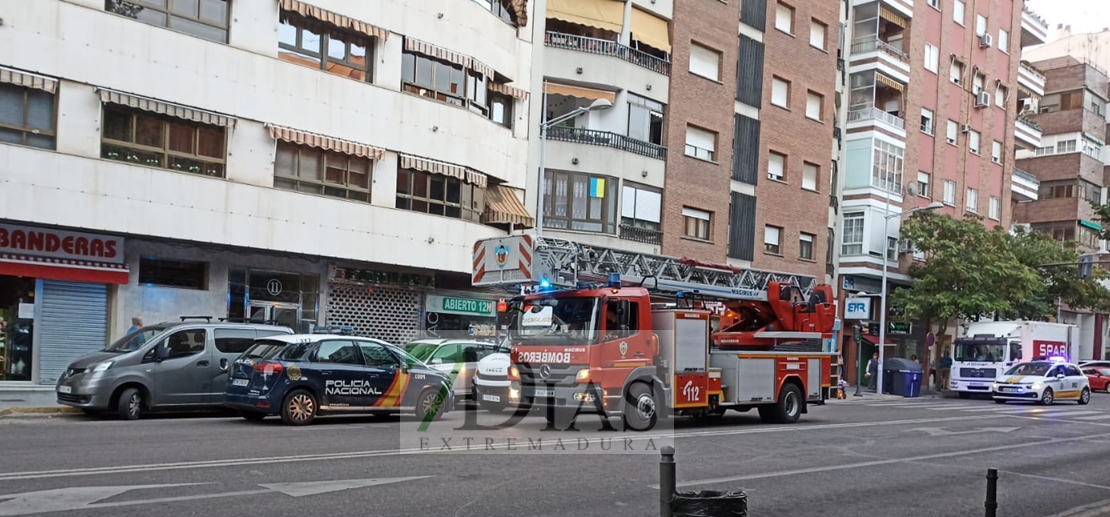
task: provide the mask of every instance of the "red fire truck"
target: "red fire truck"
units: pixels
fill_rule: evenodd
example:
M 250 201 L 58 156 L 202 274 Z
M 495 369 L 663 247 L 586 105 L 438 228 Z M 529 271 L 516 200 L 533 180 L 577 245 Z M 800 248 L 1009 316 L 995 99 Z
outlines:
M 506 286 L 518 295 L 498 304 L 501 311 L 510 313 L 511 363 L 509 377 L 519 391 L 521 407 L 544 406 L 548 421 L 571 422 L 580 413 L 622 418 L 627 428 L 643 431 L 654 427 L 658 419 L 678 415 L 701 417 L 721 416 L 728 408 L 744 412 L 755 408 L 765 422 L 794 423 L 813 404 L 823 404 L 832 390 L 833 331 L 837 324 L 835 303 L 830 285 L 818 285 L 815 278 L 783 273 L 709 265 L 687 260 L 631 252 L 555 239 L 520 235 L 482 240 L 475 244 L 473 286 Z

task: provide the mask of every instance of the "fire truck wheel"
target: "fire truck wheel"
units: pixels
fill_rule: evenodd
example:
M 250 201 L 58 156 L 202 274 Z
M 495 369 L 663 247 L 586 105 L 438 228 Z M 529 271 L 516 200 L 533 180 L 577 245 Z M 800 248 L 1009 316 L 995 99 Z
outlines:
M 801 391 L 793 384 L 785 384 L 780 393 L 779 400 L 775 407 L 775 421 L 782 423 L 793 423 L 798 421 L 801 414 L 802 400 Z
M 625 406 L 623 410 L 623 419 L 626 427 L 636 431 L 644 431 L 652 429 L 656 423 L 658 417 L 657 405 L 651 389 L 647 384 L 638 382 L 631 384 L 625 398 Z

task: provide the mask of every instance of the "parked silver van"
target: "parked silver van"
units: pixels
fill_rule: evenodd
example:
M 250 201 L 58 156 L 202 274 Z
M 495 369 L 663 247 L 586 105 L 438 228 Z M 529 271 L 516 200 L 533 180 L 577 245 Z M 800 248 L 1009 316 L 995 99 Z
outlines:
M 294 333 L 290 328 L 267 325 L 220 322 L 190 321 L 185 316 L 181 322 L 170 322 L 147 326 L 118 340 L 100 351 L 86 355 L 72 362 L 56 384 L 57 403 L 79 408 L 88 413 L 113 412 L 126 419 L 137 419 L 143 412 L 170 409 L 218 408 L 222 406 L 229 365 L 254 343 L 255 338 Z

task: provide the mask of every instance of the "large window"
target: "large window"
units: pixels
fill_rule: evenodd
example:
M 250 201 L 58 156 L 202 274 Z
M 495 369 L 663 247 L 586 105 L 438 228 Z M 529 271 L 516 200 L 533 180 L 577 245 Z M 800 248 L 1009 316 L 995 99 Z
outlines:
M 863 252 L 864 232 L 865 212 L 860 211 L 858 212 L 849 212 L 844 214 L 844 229 L 841 255 L 861 255 Z
M 626 182 L 622 189 L 621 214 L 621 226 L 660 231 L 661 215 L 661 192 L 657 189 Z
M 365 82 L 372 81 L 373 69 L 373 42 L 371 37 L 343 30 L 338 27 L 306 18 L 295 12 L 282 10 L 278 28 L 279 44 L 279 59 Z
M 55 112 L 55 96 L 45 91 L 41 90 L 0 83 L 0 142 L 24 145 L 45 149 L 54 149 L 56 121 Z
M 147 112 L 114 106 L 105 106 L 102 135 L 102 157 L 142 165 L 216 177 L 225 177 L 226 137 L 225 128 Z
M 664 105 L 656 101 L 628 93 L 629 112 L 628 129 L 627 133 L 628 137 L 657 145 L 662 145 L 664 110 Z
M 279 141 L 277 145 L 274 186 L 280 188 L 370 203 L 370 194 L 373 163 L 371 159 L 323 150 L 318 148 Z
M 229 23 L 229 0 L 105 0 L 105 11 L 129 17 L 148 24 L 167 28 L 216 42 L 227 43 Z
M 893 193 L 900 193 L 904 162 L 904 149 L 883 140 L 875 140 L 872 181 L 872 186 Z
M 473 221 L 477 221 L 484 202 L 481 188 L 454 177 L 409 169 L 399 168 L 397 178 L 396 208 L 411 211 Z
M 467 69 L 460 65 L 437 59 L 415 52 L 405 51 L 402 55 L 402 90 L 449 104 L 470 109 L 476 113 L 487 115 L 489 110 L 487 78 L 483 74 Z
M 202 290 L 207 290 L 208 274 L 208 264 L 203 262 L 168 260 L 141 256 L 139 264 L 138 281 L 140 285 Z
M 617 220 L 617 179 L 587 174 L 547 170 L 544 176 L 544 225 L 548 228 L 607 233 L 612 234 L 616 232 Z

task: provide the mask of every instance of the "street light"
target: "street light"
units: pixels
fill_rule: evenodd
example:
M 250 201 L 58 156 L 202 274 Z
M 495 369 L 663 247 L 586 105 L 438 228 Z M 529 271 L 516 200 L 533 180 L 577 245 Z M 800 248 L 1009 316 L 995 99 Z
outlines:
M 876 393 L 883 394 L 883 366 L 885 354 L 885 345 L 887 305 L 887 291 L 888 261 L 887 250 L 885 248 L 883 254 L 882 280 L 880 301 L 879 358 Z M 938 201 L 934 201 L 925 207 L 916 208 L 899 213 L 884 215 L 884 239 L 889 240 L 888 229 L 890 219 L 917 212 L 943 208 L 944 204 Z M 890 195 L 888 190 L 886 195 L 887 213 L 890 208 Z
M 537 209 L 537 238 L 541 238 L 543 234 L 544 192 L 546 135 L 549 128 L 559 123 L 573 118 L 590 111 L 602 111 L 614 107 L 608 99 L 597 99 L 588 106 L 578 108 L 570 112 L 540 124 L 540 145 L 539 176 Z M 543 98 L 543 105 L 541 117 L 546 117 L 547 109 L 547 95 L 545 90 Z

